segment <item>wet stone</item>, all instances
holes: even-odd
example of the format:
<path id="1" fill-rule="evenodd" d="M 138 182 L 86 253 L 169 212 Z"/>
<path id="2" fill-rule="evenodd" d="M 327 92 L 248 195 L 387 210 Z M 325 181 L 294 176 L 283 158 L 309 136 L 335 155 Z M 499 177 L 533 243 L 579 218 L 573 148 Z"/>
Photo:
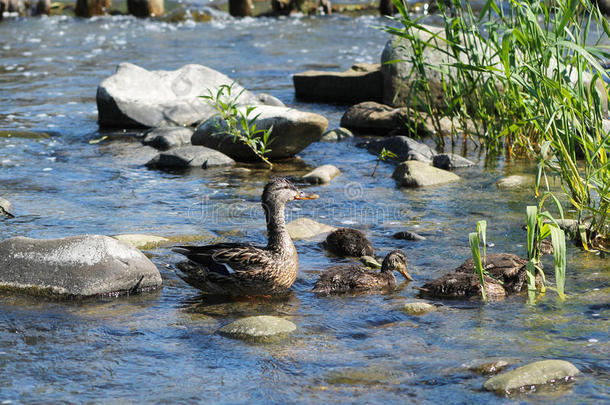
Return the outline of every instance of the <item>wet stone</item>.
<path id="1" fill-rule="evenodd" d="M 161 153 L 145 164 L 150 167 L 163 168 L 185 168 L 196 167 L 205 169 L 217 166 L 225 166 L 234 164 L 234 160 L 220 152 L 203 146 L 196 146 L 191 145 L 177 148 Z"/>
<path id="2" fill-rule="evenodd" d="M 492 375 L 496 374 L 500 372 L 505 368 L 511 364 L 505 360 L 494 360 L 496 361 L 487 362 L 480 364 L 472 366 L 468 369 L 473 372 L 482 375 Z"/>
<path id="3" fill-rule="evenodd" d="M 288 223 L 286 227 L 289 234 L 292 239 L 307 239 L 324 236 L 336 229 L 335 227 L 317 222 L 308 218 L 299 218 Z"/>
<path id="4" fill-rule="evenodd" d="M 289 321 L 278 317 L 262 315 L 264 316 L 254 316 L 241 319 L 222 327 L 218 332 L 224 336 L 236 339 L 259 342 L 275 341 L 284 338 L 288 335 L 296 330 L 296 325 Z"/>
<path id="5" fill-rule="evenodd" d="M 138 250 L 107 236 L 99 235 L 84 235 L 57 239 L 34 239 L 22 237 L 9 238 L 0 243 L 0 287 L 35 293 L 47 293 L 77 297 L 135 292 L 155 288 L 161 286 L 161 276 L 155 265 Z"/>
<path id="6" fill-rule="evenodd" d="M 336 166 L 327 164 L 328 165 L 323 165 L 316 168 L 302 177 L 302 179 L 311 184 L 325 184 L 329 183 L 334 177 L 338 176 L 341 172 Z"/>
<path id="7" fill-rule="evenodd" d="M 452 170 L 457 168 L 461 168 L 474 166 L 474 162 L 471 161 L 459 155 L 443 153 L 444 154 L 438 154 L 434 156 L 432 162 L 433 166 L 445 170 Z"/>
<path id="8" fill-rule="evenodd" d="M 325 132 L 322 136 L 320 140 L 326 142 L 330 142 L 346 140 L 354 137 L 353 133 L 349 130 L 343 127 L 339 127 Z"/>
<path id="9" fill-rule="evenodd" d="M 526 187 L 530 186 L 534 184 L 534 180 L 533 176 L 517 175 L 512 175 L 501 179 L 496 182 L 497 187 L 501 189 L 513 189 Z"/>
<path id="10" fill-rule="evenodd" d="M 421 241 L 426 240 L 426 238 L 414 232 L 408 231 L 402 231 L 395 233 L 393 236 L 394 239 L 399 239 L 413 241 Z"/>
<path id="11" fill-rule="evenodd" d="M 170 240 L 166 238 L 154 235 L 140 234 L 120 234 L 118 235 L 113 235 L 112 237 L 125 244 L 134 247 L 138 249 L 150 249 L 155 248 L 170 242 Z"/>
<path id="12" fill-rule="evenodd" d="M 145 137 L 142 142 L 159 150 L 166 150 L 190 144 L 191 137 L 194 131 L 192 128 L 182 127 L 172 127 L 166 128 L 160 127 L 162 128 L 156 128 L 146 133 Z"/>
<path id="13" fill-rule="evenodd" d="M 417 161 L 406 161 L 397 166 L 392 176 L 400 186 L 407 187 L 421 187 L 430 186 L 458 181 L 460 177 L 451 172 L 439 169 Z"/>
<path id="14" fill-rule="evenodd" d="M 400 135 L 386 138 L 379 140 L 375 140 L 361 144 L 363 146 L 371 153 L 378 154 L 384 149 L 392 152 L 397 155 L 397 159 L 400 161 L 411 160 L 417 160 L 429 162 L 436 155 L 436 151 L 427 145 L 409 137 Z"/>
<path id="15" fill-rule="evenodd" d="M 424 302 L 412 302 L 404 304 L 403 308 L 401 309 L 411 315 L 417 315 L 415 316 L 426 314 L 424 313 L 432 312 L 437 310 L 437 306 Z"/>
<path id="16" fill-rule="evenodd" d="M 0 198 L 0 216 L 5 216 L 11 218 L 15 217 L 14 216 L 12 204 L 11 202 L 1 197 Z"/>
<path id="17" fill-rule="evenodd" d="M 569 362 L 561 360 L 544 360 L 532 363 L 498 375 L 491 378 L 486 381 L 483 386 L 486 390 L 500 393 L 504 393 L 534 386 L 558 382 L 567 382 L 580 372 L 574 365 Z"/>

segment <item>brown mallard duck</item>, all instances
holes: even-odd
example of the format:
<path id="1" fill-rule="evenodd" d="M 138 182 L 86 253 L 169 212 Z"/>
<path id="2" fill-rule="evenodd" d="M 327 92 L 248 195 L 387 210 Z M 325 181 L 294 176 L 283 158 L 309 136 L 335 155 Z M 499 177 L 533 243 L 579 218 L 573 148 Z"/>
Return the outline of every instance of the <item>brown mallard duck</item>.
<path id="1" fill-rule="evenodd" d="M 282 293 L 289 289 L 296 279 L 298 268 L 298 256 L 294 245 L 286 229 L 284 215 L 284 208 L 286 203 L 293 200 L 316 199 L 317 195 L 303 193 L 285 178 L 277 178 L 267 184 L 262 194 L 262 203 L 267 221 L 268 243 L 266 247 L 256 247 L 249 244 L 233 243 L 222 243 L 204 246 L 177 246 L 173 250 L 185 255 L 190 261 L 176 264 L 182 272 L 181 278 L 191 285 L 211 295 L 238 296 L 256 296 Z"/>
<path id="2" fill-rule="evenodd" d="M 370 292 L 394 288 L 397 283 L 395 276 L 393 272 L 397 271 L 410 281 L 413 280 L 407 270 L 407 259 L 405 254 L 401 250 L 396 250 L 389 253 L 382 262 L 382 266 L 380 271 L 369 268 L 361 264 L 357 264 L 344 266 L 335 266 L 328 269 L 316 282 L 312 291 L 317 294 L 324 295 L 352 292 Z"/>
<path id="3" fill-rule="evenodd" d="M 358 230 L 350 228 L 340 228 L 330 233 L 327 237 L 324 243 L 325 248 L 332 253 L 344 257 L 348 256 L 353 257 L 370 256 L 374 256 L 374 249 L 372 243 L 367 238 L 364 233 Z"/>

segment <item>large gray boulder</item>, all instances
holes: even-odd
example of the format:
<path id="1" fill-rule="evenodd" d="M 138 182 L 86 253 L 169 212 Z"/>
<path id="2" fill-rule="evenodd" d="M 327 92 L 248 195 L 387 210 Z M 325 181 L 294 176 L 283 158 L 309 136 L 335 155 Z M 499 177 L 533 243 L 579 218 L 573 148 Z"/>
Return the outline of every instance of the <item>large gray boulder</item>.
<path id="1" fill-rule="evenodd" d="M 193 64 L 186 65 L 175 71 L 150 71 L 130 63 L 121 63 L 113 75 L 103 80 L 98 87 L 96 98 L 98 110 L 98 121 L 100 126 L 117 127 L 140 127 L 187 126 L 205 120 L 216 114 L 216 110 L 200 97 L 209 95 L 209 90 L 215 94 L 221 85 L 233 85 L 231 94 L 236 95 L 243 91 L 237 101 L 242 104 L 255 105 L 261 104 L 260 98 L 248 91 L 223 74 L 205 66 Z"/>
<path id="2" fill-rule="evenodd" d="M 394 136 L 377 140 L 373 140 L 363 144 L 370 153 L 374 154 L 378 154 L 384 149 L 392 152 L 397 155 L 397 159 L 400 161 L 409 160 L 420 160 L 428 162 L 431 162 L 436 153 L 434 149 L 425 144 L 406 136 Z"/>
<path id="3" fill-rule="evenodd" d="M 293 156 L 305 148 L 313 142 L 318 141 L 328 126 L 328 120 L 323 116 L 313 113 L 300 111 L 292 108 L 273 106 L 258 106 L 251 112 L 250 117 L 258 116 L 256 123 L 256 129 L 266 130 L 273 127 L 268 147 L 272 150 L 266 156 L 272 159 L 284 158 Z M 215 116 L 200 125 L 191 138 L 192 145 L 202 145 L 219 151 L 238 161 L 254 161 L 258 158 L 251 149 L 243 143 L 236 140 L 231 136 L 221 132 L 227 128 L 226 122 Z"/>
<path id="4" fill-rule="evenodd" d="M 23 237 L 10 238 L 0 243 L 0 287 L 39 293 L 47 292 L 75 297 L 128 293 L 160 287 L 162 281 L 159 271 L 152 262 L 137 249 L 123 244 L 111 237 L 99 235 L 85 235 L 56 239 L 34 239 Z"/>
<path id="5" fill-rule="evenodd" d="M 161 153 L 148 162 L 146 166 L 157 168 L 192 168 L 196 167 L 205 169 L 213 167 L 231 165 L 235 163 L 233 159 L 216 150 L 201 146 L 189 145 L 172 149 Z"/>
<path id="6" fill-rule="evenodd" d="M 573 365 L 569 362 L 561 360 L 545 360 L 532 363 L 526 365 L 490 378 L 483 385 L 484 389 L 500 393 L 504 393 L 517 390 L 523 387 L 528 387 L 561 381 L 568 381 L 581 372 Z"/>
<path id="7" fill-rule="evenodd" d="M 381 101 L 382 97 L 382 89 L 381 68 L 379 64 L 373 64 L 362 63 L 353 65 L 349 70 L 343 72 L 321 71 L 311 70 L 293 75 L 293 82 L 295 89 L 295 98 L 311 101 L 317 101 L 341 103 L 358 103 L 364 101 Z"/>
<path id="8" fill-rule="evenodd" d="M 392 177 L 396 180 L 399 185 L 405 187 L 421 187 L 442 184 L 456 181 L 460 179 L 460 177 L 451 172 L 439 169 L 418 161 L 406 161 L 398 165 L 393 173 Z"/>

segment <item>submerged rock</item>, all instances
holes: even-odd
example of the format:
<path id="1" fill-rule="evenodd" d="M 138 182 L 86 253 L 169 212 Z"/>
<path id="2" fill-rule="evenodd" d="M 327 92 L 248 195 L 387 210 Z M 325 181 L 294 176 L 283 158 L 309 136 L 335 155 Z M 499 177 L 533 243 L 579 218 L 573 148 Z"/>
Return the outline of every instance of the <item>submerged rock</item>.
<path id="1" fill-rule="evenodd" d="M 414 232 L 408 231 L 402 231 L 395 233 L 393 236 L 394 239 L 400 239 L 412 241 L 421 241 L 426 240 L 426 238 Z"/>
<path id="2" fill-rule="evenodd" d="M 140 127 L 187 126 L 208 119 L 218 112 L 199 96 L 207 96 L 210 91 L 215 94 L 222 85 L 233 85 L 232 94 L 241 94 L 237 101 L 241 104 L 256 105 L 262 104 L 260 99 L 252 93 L 245 90 L 226 75 L 205 66 L 193 64 L 186 65 L 175 71 L 149 71 L 133 64 L 124 62 L 119 65 L 115 73 L 101 82 L 97 90 L 96 100 L 98 109 L 98 121 L 100 126 L 119 127 Z"/>
<path id="3" fill-rule="evenodd" d="M 329 142 L 340 141 L 354 137 L 353 133 L 349 130 L 343 127 L 339 127 L 325 132 L 322 136 L 320 140 L 325 142 Z"/>
<path id="4" fill-rule="evenodd" d="M 338 103 L 358 103 L 364 101 L 381 101 L 382 93 L 381 65 L 377 64 L 359 63 L 354 65 L 348 70 L 343 72 L 321 71 L 307 71 L 293 75 L 293 80 L 296 98 L 312 101 L 318 101 Z"/>
<path id="5" fill-rule="evenodd" d="M 278 317 L 262 315 L 264 316 L 253 316 L 237 320 L 223 327 L 218 331 L 221 335 L 236 339 L 259 342 L 275 341 L 285 337 L 296 330 L 296 325 L 289 321 Z"/>
<path id="6" fill-rule="evenodd" d="M 251 112 L 252 117 L 257 116 L 256 125 L 257 130 L 265 130 L 274 127 L 268 141 L 271 151 L 265 156 L 271 159 L 285 158 L 293 156 L 314 142 L 320 140 L 322 134 L 328 126 L 328 120 L 319 114 L 304 112 L 290 108 L 273 106 L 259 106 Z M 192 144 L 197 145 L 202 145 L 219 151 L 238 161 L 255 161 L 259 159 L 249 147 L 240 141 L 235 141 L 234 137 L 222 132 L 226 127 L 226 121 L 219 121 L 219 117 L 213 117 L 200 125 L 192 136 Z"/>
<path id="7" fill-rule="evenodd" d="M 11 202 L 5 199 L 0 197 L 0 215 L 2 216 L 6 216 L 10 218 L 14 218 L 14 216 L 13 207 Z"/>
<path id="8" fill-rule="evenodd" d="M 511 175 L 501 179 L 496 182 L 497 187 L 501 189 L 512 189 L 528 187 L 534 185 L 534 180 L 533 176 L 519 175 Z"/>
<path id="9" fill-rule="evenodd" d="M 235 163 L 234 160 L 220 152 L 206 147 L 190 145 L 172 149 L 168 151 L 160 153 L 146 164 L 148 167 L 163 168 L 185 168 L 196 167 L 206 169 L 211 167 L 231 165 Z"/>
<path id="10" fill-rule="evenodd" d="M 335 227 L 317 222 L 308 218 L 299 218 L 292 221 L 287 224 L 286 227 L 289 234 L 292 239 L 308 239 L 324 235 L 335 230 Z"/>
<path id="11" fill-rule="evenodd" d="M 138 249 L 151 249 L 168 243 L 171 241 L 167 238 L 163 237 L 154 235 L 140 234 L 120 234 L 118 235 L 113 235 L 112 237 L 125 244 L 134 247 Z"/>
<path id="12" fill-rule="evenodd" d="M 493 361 L 488 361 L 484 363 L 475 365 L 470 367 L 469 370 L 481 375 L 491 375 L 496 374 L 500 372 L 505 368 L 510 365 L 508 361 L 502 360 L 497 360 Z"/>
<path id="13" fill-rule="evenodd" d="M 430 186 L 452 182 L 460 180 L 460 177 L 451 172 L 439 169 L 418 161 L 405 161 L 398 165 L 394 171 L 392 176 L 400 186 L 407 187 L 419 187 Z"/>
<path id="14" fill-rule="evenodd" d="M 147 132 L 142 142 L 146 145 L 148 145 L 163 151 L 182 146 L 189 145 L 191 142 L 191 138 L 194 131 L 192 128 L 184 127 L 160 127 Z"/>
<path id="15" fill-rule="evenodd" d="M 523 388 L 528 388 L 533 386 L 564 381 L 566 382 L 572 380 L 574 376 L 581 372 L 573 365 L 569 362 L 561 360 L 544 360 L 531 363 L 526 365 L 490 378 L 483 385 L 484 389 L 500 393 L 504 393 Z"/>
<path id="16" fill-rule="evenodd" d="M 302 177 L 302 179 L 311 184 L 325 184 L 329 183 L 334 177 L 338 176 L 341 172 L 338 168 L 333 165 L 323 165 L 316 168 Z"/>
<path id="17" fill-rule="evenodd" d="M 442 154 L 438 154 L 434 156 L 432 162 L 433 166 L 445 170 L 452 170 L 457 168 L 461 168 L 474 166 L 474 162 L 471 161 L 457 154 L 444 153 Z"/>
<path id="18" fill-rule="evenodd" d="M 424 302 L 411 302 L 405 304 L 401 309 L 411 315 L 415 315 L 417 316 L 422 315 L 426 313 L 436 311 L 437 307 L 434 305 Z"/>
<path id="19" fill-rule="evenodd" d="M 423 143 L 417 141 L 412 138 L 405 136 L 394 136 L 378 140 L 374 140 L 361 144 L 371 153 L 378 154 L 384 149 L 392 152 L 397 155 L 397 161 L 416 160 L 425 160 L 430 162 L 436 153 L 434 149 Z"/>
<path id="20" fill-rule="evenodd" d="M 0 287 L 34 292 L 58 294 L 79 297 L 120 293 L 129 293 L 158 287 L 163 282 L 156 266 L 138 250 L 107 236 L 97 235 L 84 235 L 57 239 L 33 239 L 22 237 L 10 238 L 0 243 Z"/>

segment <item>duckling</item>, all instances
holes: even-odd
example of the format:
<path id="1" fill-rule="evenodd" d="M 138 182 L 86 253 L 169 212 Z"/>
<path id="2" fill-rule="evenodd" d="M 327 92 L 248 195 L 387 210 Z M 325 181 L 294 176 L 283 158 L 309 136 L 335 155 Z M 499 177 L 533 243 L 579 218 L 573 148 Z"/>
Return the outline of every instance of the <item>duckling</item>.
<path id="1" fill-rule="evenodd" d="M 330 233 L 327 237 L 324 243 L 325 248 L 332 253 L 342 257 L 349 256 L 353 257 L 370 256 L 374 256 L 374 249 L 372 243 L 367 238 L 364 233 L 358 230 L 350 228 L 340 228 Z"/>
<path id="2" fill-rule="evenodd" d="M 489 300 L 500 300 L 511 294 L 520 292 L 526 286 L 526 266 L 527 260 L 516 255 L 508 253 L 487 254 L 485 268 L 490 276 L 485 276 L 486 295 Z M 474 259 L 469 258 L 452 272 L 425 284 L 420 289 L 420 295 L 427 297 L 450 299 L 466 299 L 473 300 L 482 298 L 479 276 L 474 273 Z M 540 276 L 536 276 L 538 281 Z"/>
<path id="3" fill-rule="evenodd" d="M 294 200 L 305 200 L 318 198 L 317 195 L 303 193 L 285 178 L 277 178 L 267 184 L 262 194 L 262 203 L 267 221 L 268 243 L 266 247 L 256 247 L 249 244 L 237 243 L 224 243 L 202 246 L 177 246 L 173 250 L 186 256 L 190 261 L 178 263 L 177 267 L 182 271 L 181 277 L 189 284 L 211 295 L 232 296 L 258 296 L 283 293 L 291 287 L 295 280 L 298 272 L 298 256 L 294 245 L 286 229 L 284 214 L 285 203 Z"/>
<path id="4" fill-rule="evenodd" d="M 380 271 L 373 270 L 361 264 L 338 266 L 331 267 L 323 274 L 319 278 L 312 291 L 317 294 L 324 295 L 352 292 L 370 292 L 394 288 L 397 283 L 395 276 L 393 272 L 397 271 L 409 281 L 413 280 L 407 270 L 407 258 L 404 252 L 398 250 L 394 250 L 387 255 L 383 261 L 382 266 Z"/>

